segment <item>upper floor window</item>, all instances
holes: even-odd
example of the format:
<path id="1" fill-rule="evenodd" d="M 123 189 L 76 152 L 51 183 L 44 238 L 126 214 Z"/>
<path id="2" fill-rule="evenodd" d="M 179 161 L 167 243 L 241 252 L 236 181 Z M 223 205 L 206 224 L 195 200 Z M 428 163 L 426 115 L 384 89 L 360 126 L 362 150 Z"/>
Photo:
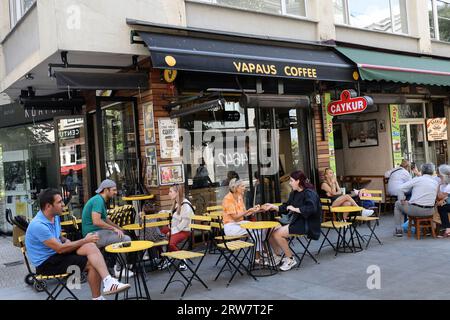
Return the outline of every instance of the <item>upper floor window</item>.
<path id="1" fill-rule="evenodd" d="M 10 18 L 11 24 L 11 28 L 15 26 L 25 13 L 29 10 L 36 0 L 9 0 Z"/>
<path id="2" fill-rule="evenodd" d="M 407 19 L 406 0 L 368 0 L 364 1 L 356 0 L 333 0 L 334 4 L 334 9 L 335 23 L 346 24 L 353 26 L 377 31 L 398 33 L 407 34 L 408 30 Z"/>
<path id="3" fill-rule="evenodd" d="M 430 33 L 431 37 L 438 40 L 450 42 L 450 1 L 438 0 L 429 0 L 428 3 L 429 18 L 430 24 Z"/>
<path id="4" fill-rule="evenodd" d="M 306 0 L 198 0 L 196 1 L 206 2 L 214 4 L 224 5 L 255 11 L 285 15 L 297 16 L 306 17 Z"/>

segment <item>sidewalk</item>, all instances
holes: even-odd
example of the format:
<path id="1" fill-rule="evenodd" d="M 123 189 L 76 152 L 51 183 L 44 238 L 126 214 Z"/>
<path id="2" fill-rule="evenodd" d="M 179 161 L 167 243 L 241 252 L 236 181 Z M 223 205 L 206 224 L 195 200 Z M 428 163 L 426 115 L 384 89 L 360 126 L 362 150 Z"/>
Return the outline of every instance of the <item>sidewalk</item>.
<path id="1" fill-rule="evenodd" d="M 428 238 L 419 241 L 414 238 L 397 238 L 392 235 L 394 223 L 392 214 L 382 217 L 377 233 L 384 244 L 381 246 L 374 240 L 368 249 L 358 253 L 340 253 L 335 259 L 334 252 L 330 247 L 324 248 L 318 258 L 320 264 L 316 264 L 306 256 L 301 267 L 287 272 L 280 272 L 274 276 L 261 278 L 256 282 L 247 276 L 238 276 L 227 289 L 228 274 L 224 274 L 217 282 L 212 281 L 219 269 L 214 265 L 218 255 L 208 255 L 200 269 L 200 276 L 204 279 L 211 290 L 206 290 L 196 281 L 187 292 L 184 300 L 195 299 L 203 300 L 218 299 L 248 299 L 252 300 L 303 299 L 350 299 L 354 300 L 365 299 L 450 299 L 450 278 L 445 267 L 450 260 L 450 240 Z M 24 265 L 12 267 L 0 267 L 0 299 L 45 299 L 45 294 L 37 293 L 22 281 L 26 273 Z M 166 270 L 148 273 L 148 285 L 152 299 L 179 299 L 182 288 L 180 284 L 172 284 L 163 296 L 160 292 L 169 276 Z M 381 289 L 367 289 L 368 276 L 367 268 L 372 265 L 379 266 L 381 273 Z M 3 239 L 0 242 L 0 257 L 9 261 L 16 261 L 22 258 L 19 250 L 7 248 L 7 241 Z M 85 283 L 81 290 L 75 290 L 80 299 L 90 299 L 90 291 Z M 321 241 L 316 241 L 312 247 L 312 253 L 316 252 Z M 368 229 L 364 225 L 359 230 L 361 234 L 367 233 Z M 10 276 L 3 275 L 5 269 Z"/>

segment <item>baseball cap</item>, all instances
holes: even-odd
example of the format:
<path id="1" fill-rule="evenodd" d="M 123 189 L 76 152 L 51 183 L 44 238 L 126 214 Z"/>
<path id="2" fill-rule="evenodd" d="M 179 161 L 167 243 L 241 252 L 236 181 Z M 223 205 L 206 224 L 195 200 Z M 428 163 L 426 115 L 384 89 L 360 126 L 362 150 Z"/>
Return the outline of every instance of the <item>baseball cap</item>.
<path id="1" fill-rule="evenodd" d="M 104 189 L 108 188 L 112 188 L 116 187 L 116 183 L 113 181 L 109 179 L 105 179 L 107 180 L 103 180 L 98 188 L 95 192 L 97 193 L 101 193 Z"/>

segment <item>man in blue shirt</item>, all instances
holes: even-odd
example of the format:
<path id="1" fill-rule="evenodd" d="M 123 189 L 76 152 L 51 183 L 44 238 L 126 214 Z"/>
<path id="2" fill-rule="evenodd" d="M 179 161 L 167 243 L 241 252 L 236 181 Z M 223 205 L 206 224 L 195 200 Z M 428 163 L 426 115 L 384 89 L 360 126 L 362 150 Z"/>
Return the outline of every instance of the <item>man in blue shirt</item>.
<path id="1" fill-rule="evenodd" d="M 118 293 L 129 289 L 131 285 L 121 283 L 116 279 L 111 277 L 107 269 L 103 256 L 95 244 L 99 238 L 95 233 L 89 233 L 83 239 L 73 242 L 61 236 L 61 228 L 59 215 L 63 212 L 64 203 L 60 193 L 56 190 L 46 189 L 39 195 L 40 206 L 41 210 L 37 214 L 28 226 L 25 238 L 25 243 L 29 260 L 36 268 L 36 273 L 42 275 L 50 275 L 67 273 L 69 267 L 78 266 L 81 272 L 86 270 L 88 273 L 88 282 L 91 289 L 93 299 L 98 300 L 106 300 L 101 294 L 100 286 L 103 281 L 103 294 L 106 295 Z"/>

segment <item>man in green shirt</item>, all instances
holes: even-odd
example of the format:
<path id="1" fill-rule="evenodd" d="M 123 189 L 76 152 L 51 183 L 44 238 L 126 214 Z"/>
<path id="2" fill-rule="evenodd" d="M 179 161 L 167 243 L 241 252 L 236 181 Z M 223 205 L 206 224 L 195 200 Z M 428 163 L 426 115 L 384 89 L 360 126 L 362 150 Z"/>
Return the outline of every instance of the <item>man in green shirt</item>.
<path id="1" fill-rule="evenodd" d="M 98 248 L 102 248 L 114 243 L 132 241 L 129 236 L 124 234 L 124 230 L 110 220 L 107 216 L 107 207 L 106 203 L 116 195 L 117 195 L 117 187 L 114 181 L 107 179 L 102 181 L 99 187 L 96 191 L 97 195 L 93 196 L 85 205 L 82 212 L 82 231 L 83 237 L 89 233 L 96 233 L 100 239 L 96 243 Z M 120 269 L 117 264 L 114 269 L 117 277 L 120 277 Z"/>

